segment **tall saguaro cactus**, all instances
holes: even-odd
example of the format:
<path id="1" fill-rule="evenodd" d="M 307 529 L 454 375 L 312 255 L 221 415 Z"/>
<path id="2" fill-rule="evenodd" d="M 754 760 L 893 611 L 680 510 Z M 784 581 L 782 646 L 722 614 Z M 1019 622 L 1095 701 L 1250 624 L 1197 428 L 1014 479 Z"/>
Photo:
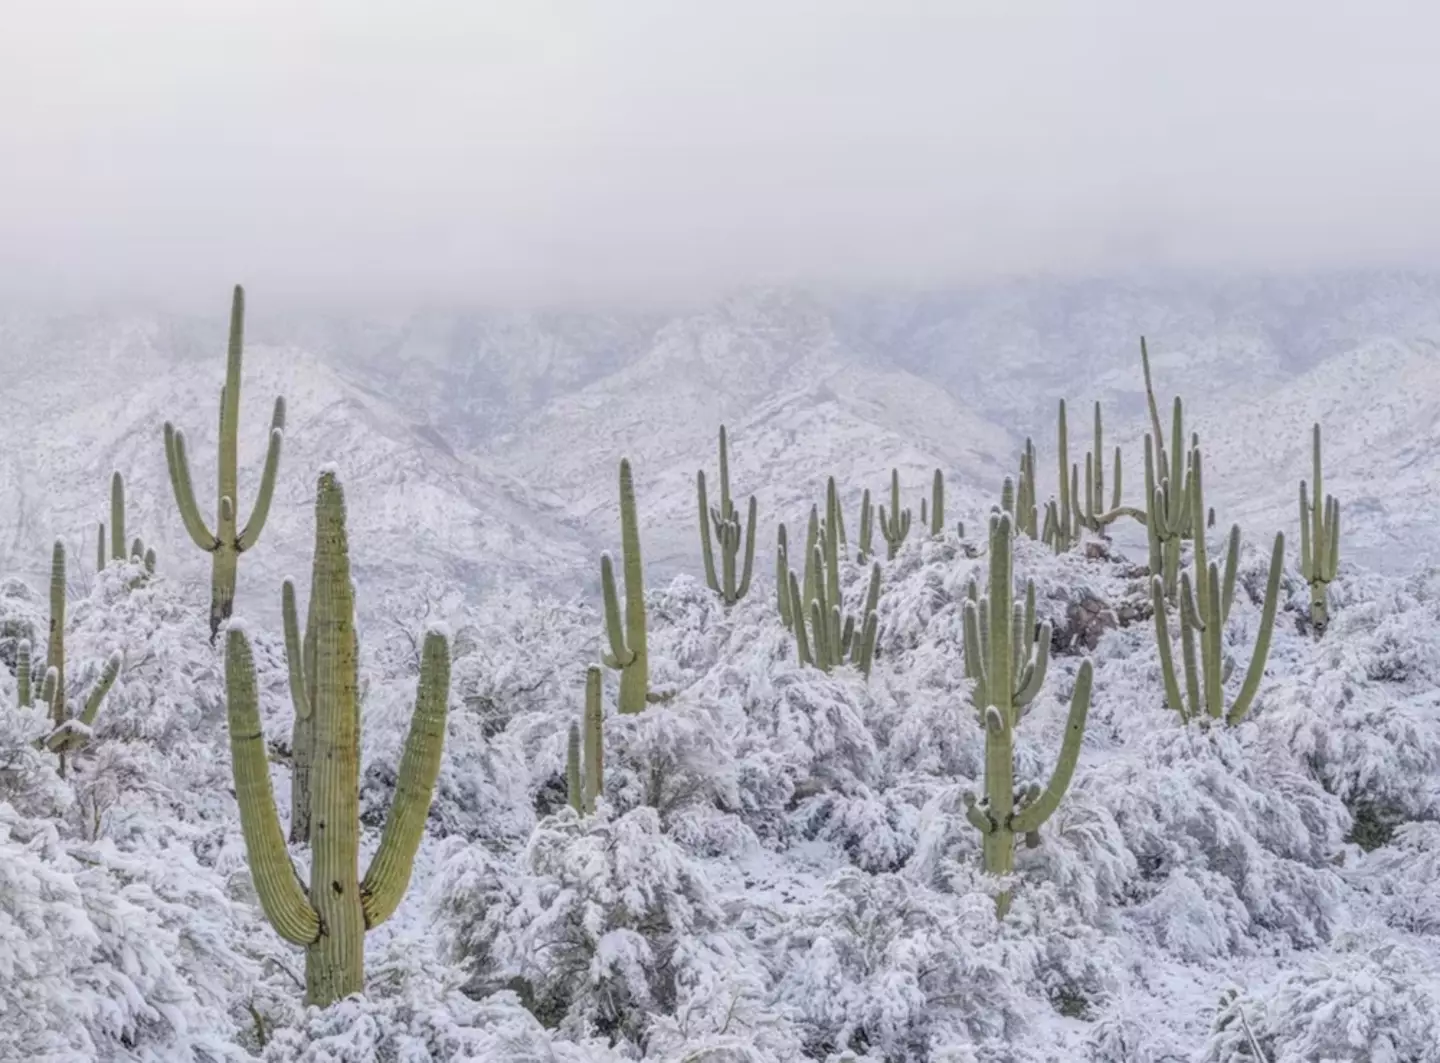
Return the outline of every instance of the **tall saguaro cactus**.
<path id="1" fill-rule="evenodd" d="M 312 580 L 314 645 L 313 752 L 310 798 L 312 851 L 310 883 L 307 890 L 290 860 L 271 787 L 267 752 L 259 716 L 252 650 L 243 625 L 232 623 L 227 634 L 226 671 L 229 731 L 237 798 L 252 877 L 265 915 L 283 939 L 306 948 L 306 1003 L 322 1007 L 364 989 L 364 933 L 390 918 L 406 892 L 438 775 L 445 731 L 450 672 L 449 647 L 445 634 L 435 629 L 425 635 L 416 706 L 400 765 L 395 793 L 378 848 L 362 880 L 359 874 L 359 721 L 357 647 L 343 490 L 332 471 L 321 474 L 317 494 L 316 546 Z"/>
<path id="2" fill-rule="evenodd" d="M 1317 637 L 1322 636 L 1329 622 L 1328 586 L 1335 578 L 1338 570 L 1340 519 L 1338 499 L 1323 493 L 1320 425 L 1315 423 L 1312 430 L 1313 496 L 1308 493 L 1306 481 L 1301 480 L 1299 491 L 1301 571 L 1310 589 L 1310 614 L 1313 631 Z"/>
<path id="3" fill-rule="evenodd" d="M 932 496 L 929 511 L 930 535 L 934 538 L 940 538 L 944 532 L 944 480 L 942 471 L 938 468 L 934 471 L 932 483 Z"/>
<path id="4" fill-rule="evenodd" d="M 273 497 L 284 432 L 285 408 L 283 396 L 275 400 L 267 454 L 254 509 L 242 529 L 238 522 L 238 434 L 245 300 L 243 288 L 237 284 L 233 294 L 225 384 L 222 388 L 218 446 L 218 497 L 215 530 L 206 525 L 194 496 L 184 434 L 168 420 L 164 427 L 166 454 L 171 484 L 185 528 L 197 546 L 212 556 L 212 594 L 210 621 L 212 642 L 233 609 L 238 555 L 253 546 L 264 527 Z"/>
<path id="5" fill-rule="evenodd" d="M 110 506 L 109 543 L 108 553 L 106 546 L 106 525 L 103 521 L 98 524 L 97 545 L 97 569 L 103 572 L 110 562 L 130 560 L 143 563 L 147 571 L 153 574 L 157 558 L 153 548 L 147 548 L 143 540 L 137 536 L 128 545 L 128 554 L 125 532 L 125 489 L 123 475 L 117 470 L 112 473 Z"/>
<path id="6" fill-rule="evenodd" d="M 908 534 L 911 526 L 912 513 L 909 509 L 901 510 L 901 502 L 898 469 L 892 469 L 891 489 L 890 493 L 891 503 L 888 513 L 884 504 L 879 506 L 879 519 L 881 530 L 887 544 L 887 560 L 893 560 Z"/>
<path id="7" fill-rule="evenodd" d="M 989 530 L 989 578 L 987 594 L 973 597 L 964 604 L 964 630 L 967 671 L 975 680 L 975 704 L 980 710 L 986 735 L 985 797 L 978 801 L 973 793 L 966 793 L 967 818 L 982 834 L 983 865 L 989 874 L 1008 875 L 1014 867 L 1015 834 L 1024 835 L 1029 846 L 1039 843 L 1038 830 L 1058 807 L 1070 783 L 1077 764 L 1090 702 L 1092 667 L 1087 659 L 1080 667 L 1073 692 L 1062 747 L 1048 786 L 1030 785 L 1017 795 L 1014 776 L 1014 731 L 1044 679 L 1050 633 L 1047 623 L 1035 637 L 1033 584 L 1027 588 L 1025 607 L 1014 602 L 1011 516 L 1007 513 L 992 513 Z M 1002 917 L 1009 911 L 1009 892 L 997 897 L 997 913 Z"/>
<path id="8" fill-rule="evenodd" d="M 745 596 L 750 586 L 754 560 L 757 505 L 754 495 L 749 498 L 747 524 L 743 537 L 744 551 L 743 567 L 737 585 L 737 560 L 740 555 L 742 536 L 739 514 L 731 501 L 726 428 L 722 425 L 719 432 L 720 480 L 721 498 L 718 506 L 712 508 L 708 503 L 704 470 L 697 471 L 697 491 L 704 566 L 709 587 L 721 596 L 726 605 L 731 605 Z M 717 576 L 711 533 L 712 526 L 721 550 L 721 568 Z"/>
<path id="9" fill-rule="evenodd" d="M 601 571 L 606 633 L 610 648 L 601 658 L 606 666 L 621 672 L 618 710 L 630 714 L 642 712 L 649 700 L 646 615 L 641 554 L 632 472 L 628 458 L 622 458 L 619 471 L 622 550 L 626 600 L 623 620 L 616 587 L 612 560 L 608 553 L 602 555 Z"/>

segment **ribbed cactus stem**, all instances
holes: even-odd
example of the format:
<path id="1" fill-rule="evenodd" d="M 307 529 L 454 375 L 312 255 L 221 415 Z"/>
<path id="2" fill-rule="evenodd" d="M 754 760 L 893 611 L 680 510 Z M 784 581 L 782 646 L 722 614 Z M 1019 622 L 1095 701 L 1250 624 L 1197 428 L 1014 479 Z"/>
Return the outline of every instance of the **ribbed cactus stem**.
<path id="1" fill-rule="evenodd" d="M 582 788 L 580 727 L 573 721 L 568 728 L 566 756 L 566 785 L 567 799 L 570 806 L 577 814 L 585 814 Z"/>
<path id="2" fill-rule="evenodd" d="M 98 523 L 97 538 L 97 571 L 103 572 L 107 566 L 108 562 L 108 558 L 106 538 L 106 526 L 104 522 Z"/>
<path id="3" fill-rule="evenodd" d="M 746 530 L 742 533 L 738 514 L 731 500 L 726 429 L 722 424 L 719 437 L 721 498 L 719 505 L 713 507 L 708 504 L 706 481 L 703 470 L 697 472 L 697 492 L 704 567 L 708 586 L 720 595 L 727 606 L 744 597 L 750 586 L 754 560 L 757 505 L 753 495 L 749 500 Z M 712 541 L 712 528 L 721 550 L 721 565 L 717 574 Z M 738 565 L 742 544 L 744 549 L 743 570 Z"/>
<path id="4" fill-rule="evenodd" d="M 112 473 L 111 490 L 111 510 L 110 523 L 111 545 L 111 561 L 126 561 L 125 510 L 125 492 L 123 476 L 118 470 Z"/>
<path id="5" fill-rule="evenodd" d="M 312 860 L 308 896 L 290 861 L 270 785 L 268 761 L 259 720 L 251 649 L 242 626 L 232 624 L 227 637 L 227 685 L 233 770 L 252 876 L 266 915 L 284 939 L 306 946 L 306 1003 L 322 1007 L 363 989 L 364 933 L 392 915 L 407 889 L 438 775 L 447 717 L 450 668 L 448 640 L 438 630 L 425 633 L 416 703 L 399 768 L 394 796 L 377 850 L 362 881 L 359 876 L 359 732 L 357 643 L 343 491 L 332 471 L 319 478 L 316 507 L 316 546 L 312 577 L 311 625 L 314 630 L 313 752 L 310 793 Z"/>
<path id="6" fill-rule="evenodd" d="M 1043 623 L 1035 634 L 1035 600 L 1033 584 L 1028 584 L 1023 604 L 1014 603 L 1011 516 L 1000 510 L 991 515 L 988 592 L 981 597 L 972 583 L 962 611 L 966 675 L 974 681 L 973 699 L 986 735 L 984 802 L 978 802 L 972 793 L 966 796 L 967 818 L 981 832 L 984 868 L 993 875 L 1007 875 L 1014 869 L 1014 834 L 1021 833 L 1036 841 L 1039 827 L 1053 814 L 1068 787 L 1076 766 L 1088 711 L 1092 673 L 1089 661 L 1083 662 L 1077 677 L 1061 751 L 1049 785 L 1042 792 L 1037 786 L 1026 791 L 1017 805 L 1014 781 L 1014 729 L 1043 682 L 1048 660 L 1050 626 Z M 1009 909 L 1009 892 L 997 896 L 997 912 L 1002 918 Z"/>
<path id="7" fill-rule="evenodd" d="M 52 722 L 56 728 L 63 726 L 67 719 L 67 707 L 65 703 L 66 685 L 64 631 L 66 616 L 66 553 L 63 541 L 57 539 L 53 545 L 49 594 L 50 598 L 50 609 L 46 663 L 47 669 L 55 673 L 56 697 L 49 698 Z"/>
<path id="8" fill-rule="evenodd" d="M 603 749 L 603 678 L 601 668 L 591 665 L 587 671 L 583 728 L 582 761 L 583 811 L 590 814 L 595 811 L 597 798 L 604 792 Z"/>
<path id="9" fill-rule="evenodd" d="M 1061 399 L 1058 407 L 1057 430 L 1058 490 L 1057 525 L 1055 529 L 1057 550 L 1068 550 L 1077 537 L 1072 525 L 1074 501 L 1072 491 L 1071 468 L 1069 460 L 1067 410 L 1066 401 Z"/>
<path id="10" fill-rule="evenodd" d="M 601 569 L 606 631 L 611 651 L 602 658 L 606 665 L 621 672 L 619 712 L 631 714 L 643 711 L 648 701 L 648 658 L 646 650 L 646 618 L 641 553 L 632 472 L 628 459 L 622 459 L 620 465 L 620 505 L 622 540 L 622 555 L 625 583 L 625 611 L 622 619 L 612 562 L 608 554 L 602 556 Z"/>
<path id="11" fill-rule="evenodd" d="M 237 285 L 233 293 L 225 384 L 221 392 L 218 445 L 217 518 L 214 532 L 207 527 L 194 495 L 184 434 L 167 421 L 164 430 L 167 462 L 172 488 L 185 528 L 197 546 L 212 556 L 212 593 L 210 623 L 212 642 L 233 609 L 238 555 L 253 546 L 264 527 L 273 497 L 284 433 L 285 406 L 283 397 L 275 400 L 268 447 L 256 501 L 249 519 L 241 530 L 237 522 L 238 434 L 245 300 L 243 288 Z"/>
<path id="12" fill-rule="evenodd" d="M 1321 451 L 1321 428 L 1317 422 L 1312 428 L 1313 495 L 1307 494 L 1307 483 L 1302 479 L 1300 486 L 1301 571 L 1310 589 L 1310 614 L 1312 630 L 1317 637 L 1323 635 L 1329 623 L 1328 586 L 1336 577 L 1338 570 L 1340 520 L 1338 501 L 1334 497 L 1324 494 Z"/>
<path id="13" fill-rule="evenodd" d="M 775 578 L 777 593 L 777 606 L 783 624 L 789 630 L 793 624 L 793 609 L 790 595 L 788 546 L 786 525 L 779 523 L 777 530 L 777 540 L 775 570 Z"/>
<path id="14" fill-rule="evenodd" d="M 314 605 L 316 598 L 312 587 L 310 612 L 303 637 L 299 627 L 294 581 L 286 578 L 282 584 L 282 621 L 293 711 L 292 742 L 290 842 L 297 844 L 309 843 L 311 807 L 310 786 L 313 749 L 314 718 L 312 709 L 315 690 L 314 677 Z"/>
<path id="15" fill-rule="evenodd" d="M 16 657 L 17 699 L 19 707 L 31 707 L 33 703 L 31 676 L 31 643 L 29 639 L 23 639 L 18 643 Z"/>

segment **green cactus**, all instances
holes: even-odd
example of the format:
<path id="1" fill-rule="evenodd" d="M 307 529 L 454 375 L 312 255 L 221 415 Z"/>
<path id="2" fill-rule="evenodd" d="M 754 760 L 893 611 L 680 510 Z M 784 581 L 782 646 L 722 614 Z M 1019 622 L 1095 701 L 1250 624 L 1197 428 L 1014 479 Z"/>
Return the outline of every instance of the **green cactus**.
<path id="1" fill-rule="evenodd" d="M 285 425 L 284 397 L 276 398 L 264 467 L 254 508 L 244 528 L 238 526 L 237 464 L 240 391 L 244 325 L 244 289 L 237 284 L 233 294 L 225 384 L 221 392 L 217 518 L 214 532 L 207 526 L 196 503 L 183 432 L 167 421 L 164 427 L 165 448 L 171 484 L 185 528 L 197 546 L 212 556 L 212 595 L 210 613 L 211 641 L 215 640 L 221 624 L 232 614 L 238 556 L 253 546 L 264 527 L 273 497 Z"/>
<path id="2" fill-rule="evenodd" d="M 125 494 L 123 476 L 118 470 L 112 473 L 111 492 L 111 560 L 122 561 L 126 560 L 125 513 Z"/>
<path id="3" fill-rule="evenodd" d="M 1078 530 L 1073 523 L 1073 503 L 1072 499 L 1068 439 L 1067 406 L 1065 400 L 1061 398 L 1058 409 L 1057 441 L 1058 455 L 1058 485 L 1059 495 L 1054 534 L 1057 538 L 1053 542 L 1058 553 L 1071 548 L 1078 539 Z"/>
<path id="4" fill-rule="evenodd" d="M 97 571 L 102 572 L 106 569 L 108 562 L 108 556 L 106 546 L 106 526 L 104 522 L 98 523 L 97 544 Z"/>
<path id="5" fill-rule="evenodd" d="M 1017 531 L 1033 539 L 1040 538 L 1040 529 L 1038 519 L 1039 508 L 1037 503 L 1036 464 L 1036 451 L 1032 439 L 1027 437 L 1021 456 L 1019 476 L 1016 487 L 1016 495 L 1014 521 Z"/>
<path id="6" fill-rule="evenodd" d="M 60 757 L 59 770 L 62 777 L 67 771 L 67 754 L 83 745 L 89 728 L 93 725 L 103 701 L 118 676 L 123 658 L 118 651 L 111 654 L 102 667 L 98 678 L 83 702 L 78 714 L 73 713 L 67 695 L 64 629 L 66 617 L 66 552 L 63 541 L 57 539 L 53 545 L 50 584 L 50 611 L 47 649 L 41 698 L 48 706 L 53 728 L 42 744 Z M 21 685 L 22 704 L 28 704 L 32 691 L 33 662 L 29 661 L 30 647 L 26 645 L 26 675 Z"/>
<path id="7" fill-rule="evenodd" d="M 594 814 L 597 797 L 603 793 L 603 725 L 602 672 L 598 666 L 591 666 L 587 672 L 584 713 L 582 718 L 583 740 L 580 725 L 572 723 L 569 731 L 567 751 L 567 785 L 569 804 L 580 815 Z"/>
<path id="8" fill-rule="evenodd" d="M 265 914 L 283 939 L 306 948 L 306 1004 L 323 1007 L 364 989 L 364 934 L 391 916 L 406 892 L 438 775 L 445 731 L 450 672 L 447 636 L 434 629 L 425 635 L 416 705 L 400 766 L 393 800 L 377 851 L 362 881 L 359 875 L 359 694 L 356 632 L 343 491 L 332 471 L 319 477 L 311 612 L 314 637 L 313 764 L 311 783 L 312 862 L 308 893 L 290 859 L 272 791 L 267 753 L 259 716 L 253 656 L 243 625 L 232 623 L 227 632 L 226 671 L 229 731 L 235 787 L 252 878 Z"/>
<path id="9" fill-rule="evenodd" d="M 311 829 L 311 787 L 315 722 L 313 710 L 316 694 L 315 654 L 316 640 L 315 613 L 317 598 L 313 584 L 304 634 L 299 628 L 294 581 L 287 578 L 282 582 L 282 621 L 293 710 L 292 745 L 290 841 L 295 844 L 309 844 Z"/>
<path id="10" fill-rule="evenodd" d="M 601 570 L 606 630 L 610 651 L 601 656 L 605 666 L 622 672 L 618 708 L 621 713 L 640 713 L 651 699 L 648 688 L 648 664 L 643 573 L 633 480 L 629 460 L 622 458 L 619 473 L 623 563 L 626 601 L 623 621 L 616 587 L 612 561 L 609 553 L 602 555 Z"/>
<path id="11" fill-rule="evenodd" d="M 828 672 L 847 661 L 868 677 L 872 668 L 878 625 L 877 610 L 881 578 L 879 562 L 872 562 L 871 579 L 858 625 L 856 617 L 845 615 L 840 580 L 840 554 L 831 529 L 838 527 L 834 519 L 829 519 L 816 529 L 805 583 L 785 564 L 785 570 L 778 576 L 788 588 L 788 609 L 782 609 L 782 618 L 795 637 L 799 662 Z M 839 502 L 832 500 L 827 506 L 833 516 Z"/>
<path id="12" fill-rule="evenodd" d="M 737 586 L 737 559 L 740 553 L 742 538 L 739 516 L 731 500 L 730 491 L 726 429 L 722 424 L 719 436 L 721 500 L 718 507 L 709 507 L 704 471 L 697 471 L 697 491 L 704 566 L 708 585 L 721 596 L 727 607 L 744 597 L 750 586 L 754 558 L 757 505 L 753 494 L 749 500 L 747 526 L 743 539 L 745 549 L 742 574 Z M 718 577 L 714 557 L 711 531 L 712 525 L 721 549 L 721 568 Z"/>
<path id="13" fill-rule="evenodd" d="M 31 676 L 31 643 L 29 639 L 23 639 L 17 644 L 16 659 L 17 701 L 19 707 L 26 708 L 33 706 Z"/>
<path id="14" fill-rule="evenodd" d="M 789 571 L 788 548 L 786 527 L 782 522 L 777 529 L 777 541 L 775 571 L 775 578 L 777 593 L 777 605 L 782 622 L 787 629 L 791 628 L 793 613 L 789 593 L 788 577 Z"/>
<path id="15" fill-rule="evenodd" d="M 944 533 L 944 481 L 942 471 L 938 468 L 934 471 L 932 486 L 932 495 L 929 516 L 930 535 L 934 538 L 941 538 Z"/>
<path id="16" fill-rule="evenodd" d="M 972 581 L 964 608 L 965 667 L 975 683 L 974 703 L 980 711 L 986 735 L 985 798 L 978 802 L 973 792 L 965 795 L 968 820 L 982 833 L 983 864 L 988 873 L 1005 876 L 1013 871 L 1015 834 L 1024 835 L 1028 846 L 1039 844 L 1039 828 L 1054 813 L 1068 788 L 1078 760 L 1090 702 L 1092 668 L 1088 659 L 1081 665 L 1076 680 L 1060 754 L 1047 788 L 1032 783 L 1017 795 L 1014 776 L 1014 730 L 1044 680 L 1050 639 L 1049 624 L 1042 624 L 1036 636 L 1033 583 L 1027 587 L 1025 606 L 1014 603 L 1011 516 L 995 511 L 989 525 L 990 558 L 988 592 L 982 597 Z M 1009 910 L 1009 892 L 997 896 L 997 913 L 1002 918 Z"/>
<path id="17" fill-rule="evenodd" d="M 864 564 L 872 560 L 873 546 L 873 531 L 874 517 L 870 491 L 867 487 L 863 492 L 860 512 L 857 563 Z"/>
<path id="18" fill-rule="evenodd" d="M 1123 517 L 1132 517 L 1144 525 L 1149 518 L 1145 510 L 1123 505 L 1123 460 L 1121 447 L 1116 446 L 1113 451 L 1113 480 L 1109 504 L 1105 507 L 1105 489 L 1102 412 L 1100 402 L 1094 404 L 1094 449 L 1087 451 L 1084 460 L 1083 509 L 1081 505 L 1081 475 L 1078 463 L 1071 466 L 1071 479 L 1070 494 L 1076 531 L 1082 529 L 1101 536 L 1108 526 Z"/>
<path id="19" fill-rule="evenodd" d="M 888 515 L 884 505 L 879 506 L 879 521 L 882 533 L 887 543 L 887 560 L 893 560 L 908 534 L 911 526 L 911 511 L 907 509 L 901 510 L 898 469 L 892 469 L 891 492 L 891 505 Z"/>
<path id="20" fill-rule="evenodd" d="M 1329 623 L 1328 586 L 1335 578 L 1338 570 L 1340 524 L 1339 503 L 1335 497 L 1323 493 L 1320 424 L 1314 423 L 1312 435 L 1313 478 L 1313 502 L 1305 481 L 1301 481 L 1299 490 L 1301 571 L 1310 588 L 1310 613 L 1312 628 L 1317 638 L 1323 635 Z"/>
<path id="21" fill-rule="evenodd" d="M 1196 536 L 1195 577 L 1193 584 L 1188 570 L 1179 579 L 1179 626 L 1185 687 L 1183 695 L 1174 663 L 1162 577 L 1153 575 L 1151 585 L 1158 651 L 1168 706 L 1176 710 L 1185 724 L 1193 719 L 1221 721 L 1233 727 L 1247 715 L 1264 673 L 1279 599 L 1280 580 L 1284 569 L 1284 537 L 1279 533 L 1275 538 L 1259 630 L 1241 690 L 1230 707 L 1226 709 L 1224 687 L 1233 670 L 1233 660 L 1224 657 L 1224 631 L 1234 594 L 1239 546 L 1239 527 L 1231 529 L 1223 579 L 1220 564 L 1206 559 L 1203 531 Z M 1203 501 L 1200 452 L 1192 452 L 1191 505 L 1203 512 Z"/>
<path id="22" fill-rule="evenodd" d="M 1170 453 L 1153 437 L 1147 434 L 1145 444 L 1145 487 L 1147 506 L 1145 521 L 1147 532 L 1151 573 L 1162 577 L 1167 600 L 1174 601 L 1177 592 L 1182 541 L 1195 538 L 1195 529 L 1205 527 L 1196 515 L 1207 511 L 1192 509 L 1192 486 L 1187 479 L 1193 466 L 1193 455 L 1198 448 L 1198 436 L 1191 435 L 1189 450 L 1185 446 L 1182 400 L 1177 395 L 1173 403 Z M 1211 509 L 1208 522 L 1213 525 L 1214 515 Z"/>

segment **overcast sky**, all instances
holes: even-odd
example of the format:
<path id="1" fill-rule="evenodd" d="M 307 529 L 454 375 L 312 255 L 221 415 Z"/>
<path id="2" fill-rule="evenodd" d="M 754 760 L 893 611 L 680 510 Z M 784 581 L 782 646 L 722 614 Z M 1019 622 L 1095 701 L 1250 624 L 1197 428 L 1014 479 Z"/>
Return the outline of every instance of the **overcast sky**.
<path id="1" fill-rule="evenodd" d="M 1268 266 L 1415 262 L 1440 249 L 1440 3 L 1351 0 L 1200 2 L 1079 0 L 905 3 L 594 0 L 590 3 L 264 0 L 0 0 L 0 295 L 12 300 L 135 300 L 173 308 L 223 308 L 231 282 L 247 282 L 253 302 L 391 308 L 428 301 L 646 304 L 700 298 L 750 283 L 930 285 L 1032 270 L 1078 272 L 1148 264 Z"/>

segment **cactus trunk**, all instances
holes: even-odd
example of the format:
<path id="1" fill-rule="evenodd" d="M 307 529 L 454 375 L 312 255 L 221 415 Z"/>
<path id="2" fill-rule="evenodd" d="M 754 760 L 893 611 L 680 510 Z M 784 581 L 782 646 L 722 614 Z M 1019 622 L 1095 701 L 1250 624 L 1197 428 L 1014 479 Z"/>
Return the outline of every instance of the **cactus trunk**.
<path id="1" fill-rule="evenodd" d="M 630 714 L 642 712 L 649 700 L 646 622 L 642 562 L 632 472 L 628 459 L 622 459 L 620 465 L 620 501 L 623 571 L 625 582 L 625 608 L 622 620 L 612 561 L 608 554 L 603 556 L 601 566 L 606 632 L 611 649 L 603 658 L 606 665 L 621 672 L 619 712 Z"/>

